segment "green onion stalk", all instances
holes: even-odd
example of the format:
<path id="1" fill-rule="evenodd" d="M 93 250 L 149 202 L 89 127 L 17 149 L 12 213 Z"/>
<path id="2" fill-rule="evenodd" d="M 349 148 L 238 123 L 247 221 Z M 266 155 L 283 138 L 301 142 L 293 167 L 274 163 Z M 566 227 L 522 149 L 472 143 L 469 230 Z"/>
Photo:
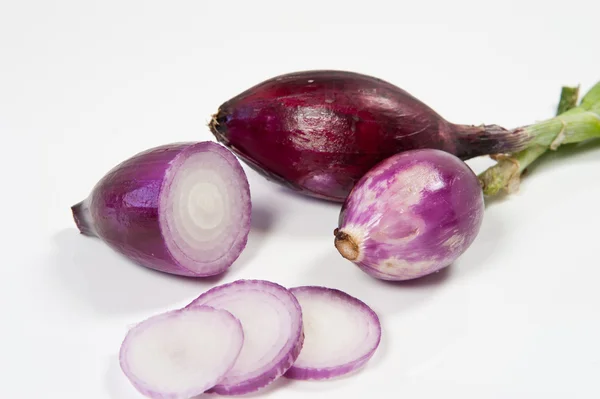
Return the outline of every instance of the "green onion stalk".
<path id="1" fill-rule="evenodd" d="M 510 154 L 496 154 L 491 157 L 498 162 L 480 174 L 479 179 L 485 196 L 494 196 L 502 192 L 513 193 L 518 190 L 522 175 L 527 168 L 540 157 L 548 151 L 555 151 L 563 145 L 577 143 L 600 137 L 600 81 L 589 90 L 578 105 L 579 87 L 562 87 L 561 96 L 555 117 L 538 123 L 520 128 L 526 136 L 532 137 L 526 148 L 518 152 Z"/>

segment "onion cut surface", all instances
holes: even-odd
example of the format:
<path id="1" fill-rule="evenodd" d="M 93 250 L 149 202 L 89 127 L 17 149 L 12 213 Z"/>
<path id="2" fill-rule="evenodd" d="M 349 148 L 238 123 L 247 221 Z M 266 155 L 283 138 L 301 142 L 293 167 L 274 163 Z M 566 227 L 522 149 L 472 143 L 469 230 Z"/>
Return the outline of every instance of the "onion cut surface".
<path id="1" fill-rule="evenodd" d="M 159 218 L 164 231 L 166 245 L 176 261 L 197 275 L 213 275 L 221 273 L 238 257 L 246 243 L 250 225 L 250 196 L 245 174 L 235 157 L 228 151 L 211 143 L 208 151 L 184 153 L 176 159 L 167 174 L 158 208 L 165 211 L 159 213 Z"/>
<path id="2" fill-rule="evenodd" d="M 241 351 L 244 340 L 243 330 L 239 321 L 230 312 L 202 306 L 172 311 L 154 316 L 140 323 L 129 331 L 122 344 L 119 357 L 122 370 L 136 389 L 145 396 L 163 399 L 185 399 L 201 394 L 216 384 L 234 365 Z"/>
<path id="3" fill-rule="evenodd" d="M 371 308 L 361 301 L 339 290 L 324 287 L 310 286 L 290 288 L 302 307 L 305 340 L 301 353 L 292 367 L 286 372 L 285 377 L 293 379 L 306 380 L 322 380 L 345 375 L 362 367 L 374 354 L 381 340 L 381 326 L 378 316 Z"/>
<path id="4" fill-rule="evenodd" d="M 228 269 L 245 248 L 250 228 L 251 202 L 249 186 L 246 175 L 240 163 L 230 150 L 214 142 L 174 143 L 149 149 L 135 155 L 113 168 L 97 183 L 86 199 L 72 207 L 73 217 L 82 234 L 98 237 L 114 249 L 133 261 L 146 267 L 173 274 L 196 277 L 217 275 Z"/>
<path id="5" fill-rule="evenodd" d="M 256 391 L 283 375 L 293 364 L 301 350 L 304 338 L 302 323 L 302 312 L 299 303 L 289 290 L 275 283 L 259 280 L 239 280 L 234 282 L 216 287 L 204 293 L 186 307 L 192 309 L 198 306 L 208 306 L 228 311 L 241 321 L 244 332 L 245 342 L 238 359 L 233 367 L 217 385 L 212 388 L 210 392 L 228 395 L 240 395 Z"/>

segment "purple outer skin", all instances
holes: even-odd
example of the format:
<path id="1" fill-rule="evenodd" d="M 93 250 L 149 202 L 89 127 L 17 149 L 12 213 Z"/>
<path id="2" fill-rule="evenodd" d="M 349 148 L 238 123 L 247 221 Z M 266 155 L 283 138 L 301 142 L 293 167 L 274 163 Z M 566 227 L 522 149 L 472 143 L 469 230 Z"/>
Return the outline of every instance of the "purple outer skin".
<path id="1" fill-rule="evenodd" d="M 207 141 L 198 143 L 174 143 L 152 148 L 137 154 L 116 166 L 111 170 L 97 183 L 88 197 L 71 208 L 76 225 L 82 234 L 90 236 L 97 236 L 112 248 L 136 263 L 148 268 L 171 274 L 194 277 L 203 277 L 222 273 L 238 258 L 246 245 L 250 228 L 251 203 L 248 180 L 245 173 L 236 157 L 226 148 L 216 143 Z M 173 180 L 177 166 L 188 156 L 200 152 L 214 152 L 225 158 L 239 178 L 239 187 L 244 199 L 247 218 L 242 221 L 237 238 L 226 255 L 210 264 L 219 269 L 209 273 L 198 273 L 188 269 L 175 259 L 166 245 L 165 238 L 171 232 L 161 223 L 160 216 L 162 211 L 160 206 L 161 198 L 168 192 L 169 184 Z"/>
<path id="2" fill-rule="evenodd" d="M 484 199 L 477 177 L 465 163 L 451 154 L 439 150 L 425 149 L 406 152 L 388 158 L 369 171 L 356 185 L 342 207 L 335 239 L 343 232 L 347 233 L 358 246 L 358 257 L 352 261 L 371 276 L 386 280 L 405 280 L 417 278 L 437 271 L 451 264 L 469 247 L 478 234 L 484 214 Z"/>
<path id="3" fill-rule="evenodd" d="M 466 159 L 481 155 L 514 152 L 523 148 L 530 137 L 521 129 L 511 131 L 496 125 L 469 126 L 450 123 L 428 106 L 397 86 L 377 78 L 347 71 L 315 70 L 287 74 L 271 78 L 248 89 L 222 104 L 210 124 L 210 129 L 217 140 L 229 148 L 246 163 L 266 178 L 306 195 L 342 203 L 354 184 L 375 164 L 396 153 L 421 148 L 441 149 Z"/>
<path id="4" fill-rule="evenodd" d="M 292 287 L 290 291 L 295 295 L 300 292 L 308 293 L 312 295 L 323 295 L 337 298 L 349 303 L 358 308 L 364 313 L 369 322 L 377 326 L 378 338 L 374 347 L 367 353 L 361 357 L 351 362 L 334 367 L 324 368 L 313 368 L 292 366 L 284 375 L 287 378 L 301 380 L 323 380 L 338 377 L 352 372 L 364 366 L 372 357 L 376 351 L 380 343 L 382 334 L 380 321 L 378 316 L 368 305 L 356 298 L 340 290 L 325 287 L 315 286 Z"/>
<path id="5" fill-rule="evenodd" d="M 288 296 L 293 306 L 289 311 L 296 313 L 299 318 L 299 327 L 294 333 L 290 341 L 295 343 L 284 353 L 285 347 L 277 357 L 280 358 L 277 362 L 266 369 L 263 373 L 256 377 L 238 384 L 229 386 L 217 384 L 206 393 L 216 393 L 222 395 L 241 395 L 257 391 L 271 383 L 283 375 L 291 367 L 298 357 L 302 348 L 304 340 L 304 332 L 302 320 L 302 310 L 297 300 L 293 294 L 283 286 L 269 281 L 261 280 L 238 280 L 231 283 L 221 285 L 208 290 L 186 306 L 186 308 L 198 306 L 211 306 L 210 301 L 211 297 L 224 295 L 231 295 L 237 292 L 242 292 L 249 288 L 256 289 L 261 291 L 272 292 Z"/>
<path id="6" fill-rule="evenodd" d="M 166 318 L 175 317 L 179 314 L 186 311 L 186 308 L 170 311 L 157 315 L 151 317 L 139 323 L 129 331 L 122 343 L 119 355 L 119 361 L 121 369 L 131 383 L 141 394 L 151 398 L 160 399 L 178 399 L 182 397 L 193 397 L 202 394 L 219 381 L 211 381 L 204 386 L 196 388 L 185 393 L 169 393 L 157 391 L 147 386 L 144 382 L 139 380 L 131 371 L 129 365 L 126 360 L 126 352 L 129 345 L 129 341 L 139 329 L 143 329 L 149 326 L 154 321 Z M 239 328 L 241 336 L 241 344 L 237 355 L 230 365 L 221 377 L 225 375 L 234 366 L 243 345 L 244 338 L 243 333 L 243 329 L 238 319 L 234 317 L 231 313 L 221 309 L 217 309 L 207 306 L 202 306 L 201 309 L 208 312 L 217 312 L 221 313 L 235 322 Z"/>

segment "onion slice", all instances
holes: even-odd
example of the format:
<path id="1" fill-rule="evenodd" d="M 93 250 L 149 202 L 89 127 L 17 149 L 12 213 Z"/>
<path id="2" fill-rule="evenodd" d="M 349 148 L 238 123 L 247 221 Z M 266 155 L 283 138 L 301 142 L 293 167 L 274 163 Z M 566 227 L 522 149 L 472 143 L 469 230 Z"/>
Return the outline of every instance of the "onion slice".
<path id="1" fill-rule="evenodd" d="M 289 290 L 275 283 L 261 280 L 239 280 L 234 282 L 216 287 L 204 293 L 186 307 L 192 309 L 198 306 L 208 306 L 228 311 L 241 321 L 244 332 L 245 342 L 238 359 L 233 367 L 217 385 L 212 388 L 210 392 L 227 395 L 238 395 L 254 392 L 266 386 L 284 374 L 292 365 L 300 353 L 304 339 L 301 308 L 297 300 Z"/>
<path id="2" fill-rule="evenodd" d="M 239 321 L 229 312 L 204 306 L 200 306 L 189 309 L 174 310 L 154 316 L 140 323 L 129 331 L 122 344 L 120 352 L 120 365 L 125 375 L 139 392 L 151 398 L 172 399 L 186 399 L 203 393 L 217 383 L 234 365 L 241 351 L 244 340 L 243 330 Z"/>
<path id="3" fill-rule="evenodd" d="M 347 374 L 362 367 L 374 354 L 380 342 L 381 336 L 381 326 L 377 314 L 368 306 L 358 299 L 338 290 L 324 287 L 310 286 L 290 288 L 302 307 L 305 340 L 302 350 L 294 365 L 286 373 L 284 377 L 301 380 L 323 380 Z"/>

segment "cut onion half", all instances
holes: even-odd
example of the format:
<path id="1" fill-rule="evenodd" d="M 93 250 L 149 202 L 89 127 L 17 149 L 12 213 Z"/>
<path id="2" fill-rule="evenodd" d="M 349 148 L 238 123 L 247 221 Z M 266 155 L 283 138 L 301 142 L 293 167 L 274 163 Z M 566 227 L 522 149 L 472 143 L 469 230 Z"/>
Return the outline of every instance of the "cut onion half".
<path id="1" fill-rule="evenodd" d="M 200 142 L 167 144 L 145 150 L 125 160 L 114 167 L 100 179 L 85 199 L 72 206 L 73 218 L 81 233 L 88 236 L 96 236 L 109 246 L 134 262 L 148 268 L 172 274 L 194 277 L 213 276 L 225 272 L 240 256 L 247 243 L 251 220 L 251 197 L 247 177 L 240 163 L 230 150 L 215 142 Z"/>
<path id="2" fill-rule="evenodd" d="M 220 381 L 233 366 L 241 352 L 244 340 L 243 330 L 239 321 L 229 312 L 204 306 L 200 306 L 192 308 L 171 311 L 154 316 L 140 323 L 129 331 L 122 344 L 119 357 L 122 370 L 135 388 L 142 394 L 151 398 L 170 399 L 186 399 L 203 393 Z"/>
<path id="3" fill-rule="evenodd" d="M 240 280 L 216 287 L 206 292 L 189 304 L 188 308 L 199 306 L 208 306 L 229 311 L 240 321 L 244 331 L 245 342 L 239 357 L 233 367 L 217 385 L 209 391 L 225 395 L 241 395 L 256 391 L 266 386 L 284 374 L 293 364 L 301 350 L 304 337 L 302 325 L 302 312 L 299 303 L 289 290 L 275 283 L 261 280 Z"/>
<path id="4" fill-rule="evenodd" d="M 358 299 L 338 290 L 324 287 L 310 286 L 290 288 L 302 307 L 305 340 L 301 353 L 292 367 L 286 373 L 284 377 L 301 380 L 322 380 L 345 375 L 362 367 L 374 354 L 380 342 L 381 336 L 381 326 L 377 314 L 368 306 Z"/>

